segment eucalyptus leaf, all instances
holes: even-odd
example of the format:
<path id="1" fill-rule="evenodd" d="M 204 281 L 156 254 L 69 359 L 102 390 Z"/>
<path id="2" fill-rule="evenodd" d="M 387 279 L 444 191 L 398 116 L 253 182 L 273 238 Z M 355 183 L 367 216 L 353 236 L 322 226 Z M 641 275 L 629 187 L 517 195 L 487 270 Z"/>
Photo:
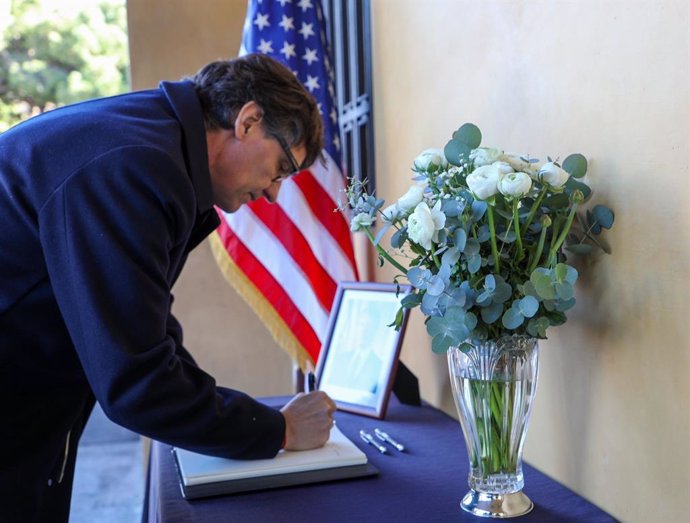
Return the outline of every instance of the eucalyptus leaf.
<path id="1" fill-rule="evenodd" d="M 440 295 L 437 303 L 438 307 L 441 311 L 446 311 L 450 307 L 462 307 L 465 305 L 466 297 L 465 293 L 459 288 L 456 288 L 449 291 L 448 290 Z"/>
<path id="2" fill-rule="evenodd" d="M 503 209 L 498 207 L 494 207 L 494 212 L 508 221 L 512 220 L 513 216 L 512 210 Z"/>
<path id="3" fill-rule="evenodd" d="M 478 254 L 471 254 L 470 256 L 466 255 L 467 265 L 467 269 L 470 274 L 475 274 L 481 268 L 482 260 L 481 256 Z"/>
<path id="4" fill-rule="evenodd" d="M 584 200 L 588 199 L 592 192 L 589 186 L 579 181 L 575 177 L 570 177 L 564 186 L 568 195 L 572 194 L 576 190 L 580 190 L 584 196 Z"/>
<path id="5" fill-rule="evenodd" d="M 454 241 L 455 245 L 460 252 L 464 251 L 467 240 L 467 234 L 465 230 L 461 228 L 457 228 L 454 233 Z"/>
<path id="6" fill-rule="evenodd" d="M 575 153 L 570 155 L 563 161 L 562 168 L 567 172 L 574 178 L 580 178 L 584 177 L 587 171 L 588 164 L 586 159 L 583 155 L 579 153 Z"/>
<path id="7" fill-rule="evenodd" d="M 511 285 L 506 282 L 501 276 L 496 276 L 497 281 L 495 291 L 493 297 L 494 302 L 503 303 L 511 297 L 512 293 L 512 289 Z"/>
<path id="8" fill-rule="evenodd" d="M 484 201 L 480 201 L 474 200 L 471 205 L 472 211 L 471 218 L 472 222 L 477 222 L 482 219 L 488 208 L 488 204 Z"/>
<path id="9" fill-rule="evenodd" d="M 481 143 L 482 135 L 480 129 L 475 125 L 471 123 L 464 123 L 458 130 L 453 133 L 453 138 L 467 145 L 471 149 L 475 149 L 479 147 Z"/>
<path id="10" fill-rule="evenodd" d="M 426 289 L 427 284 L 432 274 L 430 270 L 417 267 L 413 267 L 407 272 L 407 277 L 411 285 L 416 288 L 421 289 Z"/>
<path id="11" fill-rule="evenodd" d="M 596 235 L 600 234 L 602 230 L 601 226 L 590 210 L 586 211 L 587 228 L 590 232 Z"/>
<path id="12" fill-rule="evenodd" d="M 407 227 L 404 227 L 394 233 L 391 238 L 391 246 L 397 249 L 401 248 L 404 244 L 408 237 L 407 232 Z"/>
<path id="13" fill-rule="evenodd" d="M 461 249 L 456 246 L 452 246 L 445 251 L 442 256 L 441 260 L 443 266 L 451 267 L 459 260 L 461 253 Z"/>
<path id="14" fill-rule="evenodd" d="M 511 307 L 503 314 L 502 321 L 503 326 L 507 328 L 512 330 L 517 328 L 523 324 L 525 319 L 518 309 Z"/>
<path id="15" fill-rule="evenodd" d="M 465 206 L 460 202 L 454 199 L 444 199 L 441 205 L 441 209 L 447 218 L 451 218 L 456 217 L 461 214 Z M 440 180 L 443 185 L 444 181 Z"/>
<path id="16" fill-rule="evenodd" d="M 546 329 L 550 326 L 549 320 L 545 317 L 541 317 L 537 318 L 534 318 L 529 321 L 527 327 L 527 333 L 535 337 L 542 338 L 546 338 Z"/>
<path id="17" fill-rule="evenodd" d="M 500 318 L 503 312 L 503 305 L 500 303 L 493 303 L 491 306 L 481 309 L 480 314 L 483 321 L 487 324 L 491 324 Z"/>
<path id="18" fill-rule="evenodd" d="M 481 307 L 486 307 L 492 304 L 492 295 L 491 291 L 487 290 L 486 290 L 478 294 L 476 300 L 476 304 L 480 306 Z"/>
<path id="19" fill-rule="evenodd" d="M 466 255 L 478 254 L 480 250 L 480 244 L 476 238 L 471 238 L 467 240 L 465 247 L 463 251 Z"/>
<path id="20" fill-rule="evenodd" d="M 560 263 L 556 265 L 554 272 L 556 281 L 561 282 L 567 282 L 573 285 L 576 283 L 578 276 L 578 272 L 575 268 L 564 263 Z"/>
<path id="21" fill-rule="evenodd" d="M 464 321 L 465 325 L 469 331 L 471 331 L 477 326 L 478 320 L 476 316 L 476 315 L 471 312 L 466 312 Z"/>
<path id="22" fill-rule="evenodd" d="M 444 149 L 444 153 L 448 162 L 453 165 L 460 166 L 462 162 L 468 160 L 471 148 L 461 141 L 452 138 L 446 145 Z"/>
<path id="23" fill-rule="evenodd" d="M 530 318 L 534 316 L 538 310 L 539 306 L 538 300 L 532 296 L 524 296 L 519 302 L 519 307 L 520 311 L 525 317 Z"/>
<path id="24" fill-rule="evenodd" d="M 602 228 L 609 229 L 611 228 L 614 222 L 614 214 L 612 210 L 606 206 L 600 204 L 594 206 L 592 210 L 591 214 L 597 222 Z"/>
<path id="25" fill-rule="evenodd" d="M 439 296 L 437 295 L 432 295 L 427 292 L 424 295 L 421 302 L 420 307 L 421 312 L 427 316 L 443 316 L 438 306 Z"/>
<path id="26" fill-rule="evenodd" d="M 569 206 L 569 199 L 568 195 L 564 193 L 555 194 L 546 198 L 542 201 L 542 205 L 551 209 L 556 209 L 565 208 Z"/>
<path id="27" fill-rule="evenodd" d="M 415 307 L 421 304 L 422 300 L 422 295 L 418 293 L 411 293 L 402 298 L 401 302 L 401 306 L 405 308 L 410 309 Z"/>
<path id="28" fill-rule="evenodd" d="M 428 319 L 426 326 L 428 334 L 432 336 L 432 350 L 437 353 L 441 353 L 446 352 L 451 345 L 458 345 L 468 337 L 470 331 L 465 324 L 465 311 L 457 307 L 452 307 L 447 310 L 445 317 L 432 317 Z"/>
<path id="29" fill-rule="evenodd" d="M 490 241 L 490 230 L 488 226 L 489 225 L 483 225 L 477 229 L 477 235 L 476 239 L 481 243 L 484 243 Z"/>
<path id="30" fill-rule="evenodd" d="M 497 238 L 501 241 L 505 243 L 510 244 L 516 241 L 516 235 L 515 231 L 511 229 L 512 230 L 505 231 L 502 233 L 497 235 Z"/>
<path id="31" fill-rule="evenodd" d="M 440 296 L 442 292 L 443 292 L 445 288 L 445 284 L 442 277 L 437 274 L 432 276 L 427 283 L 427 294 L 434 296 Z"/>
<path id="32" fill-rule="evenodd" d="M 538 268 L 531 273 L 530 280 L 539 297 L 545 300 L 553 300 L 556 296 L 552 283 L 551 274 L 548 269 Z"/>
<path id="33" fill-rule="evenodd" d="M 568 310 L 573 307 L 576 303 L 576 300 L 573 296 L 572 298 L 565 300 L 559 300 L 555 302 L 555 305 L 554 310 L 563 312 L 564 311 Z"/>
<path id="34" fill-rule="evenodd" d="M 576 243 L 578 244 L 573 244 L 565 246 L 566 250 L 573 253 L 573 254 L 584 255 L 590 254 L 593 250 L 592 246 L 588 244 L 584 244 Z"/>

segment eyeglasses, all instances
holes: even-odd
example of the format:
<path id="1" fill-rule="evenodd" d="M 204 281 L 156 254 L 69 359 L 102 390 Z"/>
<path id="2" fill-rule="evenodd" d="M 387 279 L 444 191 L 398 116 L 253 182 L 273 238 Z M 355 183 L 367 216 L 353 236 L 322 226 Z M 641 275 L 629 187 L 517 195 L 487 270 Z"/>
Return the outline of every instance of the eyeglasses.
<path id="1" fill-rule="evenodd" d="M 303 170 L 304 165 L 300 166 L 297 161 L 286 142 L 281 136 L 277 135 L 273 135 L 280 145 L 287 157 L 290 162 L 291 172 L 289 173 L 278 176 L 275 181 L 281 181 L 293 176 Z"/>

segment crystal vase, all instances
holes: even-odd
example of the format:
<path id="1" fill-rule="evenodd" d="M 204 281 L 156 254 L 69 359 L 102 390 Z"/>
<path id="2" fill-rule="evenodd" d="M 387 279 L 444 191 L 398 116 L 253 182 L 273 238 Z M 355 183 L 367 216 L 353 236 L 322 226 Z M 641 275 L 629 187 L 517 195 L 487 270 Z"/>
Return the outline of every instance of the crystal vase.
<path id="1" fill-rule="evenodd" d="M 451 347 L 448 352 L 449 372 L 455 401 L 467 447 L 470 469 L 468 480 L 470 489 L 461 502 L 462 509 L 479 516 L 502 518 L 515 517 L 528 513 L 533 507 L 531 500 L 523 493 L 522 450 L 537 383 L 538 357 L 538 344 L 536 339 L 525 336 L 514 335 L 486 341 L 469 341 L 458 347 Z"/>

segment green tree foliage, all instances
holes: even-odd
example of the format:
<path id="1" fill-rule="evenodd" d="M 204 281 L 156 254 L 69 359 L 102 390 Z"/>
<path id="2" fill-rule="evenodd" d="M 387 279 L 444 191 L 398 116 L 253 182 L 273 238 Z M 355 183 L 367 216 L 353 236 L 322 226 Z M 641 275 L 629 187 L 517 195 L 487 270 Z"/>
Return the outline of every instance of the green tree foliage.
<path id="1" fill-rule="evenodd" d="M 55 107 L 90 98 L 113 95 L 128 90 L 128 62 L 125 0 L 104 0 L 84 3 L 81 9 L 73 10 L 49 7 L 54 3 L 45 0 L 10 0 L 9 13 L 0 13 L 6 22 L 0 24 L 0 132 L 29 117 Z"/>

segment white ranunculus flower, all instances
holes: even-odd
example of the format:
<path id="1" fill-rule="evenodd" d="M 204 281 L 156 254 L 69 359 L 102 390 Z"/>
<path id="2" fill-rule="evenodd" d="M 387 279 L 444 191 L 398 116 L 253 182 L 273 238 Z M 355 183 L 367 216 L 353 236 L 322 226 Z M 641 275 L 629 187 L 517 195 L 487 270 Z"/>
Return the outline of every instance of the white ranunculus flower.
<path id="1" fill-rule="evenodd" d="M 470 190 L 477 199 L 486 200 L 498 192 L 497 184 L 502 176 L 500 169 L 493 165 L 486 165 L 476 169 L 466 177 L 466 182 Z"/>
<path id="2" fill-rule="evenodd" d="M 405 195 L 400 198 L 397 203 L 399 210 L 404 213 L 408 212 L 415 208 L 422 200 L 424 191 L 427 185 L 426 183 L 419 183 L 410 187 Z"/>
<path id="3" fill-rule="evenodd" d="M 479 167 L 492 164 L 500 159 L 502 153 L 499 149 L 491 148 L 478 148 L 471 151 L 469 156 L 470 160 L 472 160 L 475 167 Z"/>
<path id="4" fill-rule="evenodd" d="M 427 171 L 431 165 L 445 169 L 448 164 L 443 149 L 427 149 L 420 153 L 414 161 L 414 166 L 416 170 L 423 171 Z"/>
<path id="5" fill-rule="evenodd" d="M 364 230 L 367 227 L 371 226 L 373 222 L 373 218 L 367 213 L 362 212 L 353 217 L 351 221 L 350 228 L 352 232 L 356 232 Z"/>
<path id="6" fill-rule="evenodd" d="M 439 200 L 431 210 L 425 202 L 422 202 L 416 207 L 414 212 L 408 217 L 408 235 L 410 239 L 421 246 L 425 249 L 430 250 L 432 246 L 431 241 L 436 241 L 438 237 L 438 231 L 445 227 L 446 216 L 441 210 L 441 200 Z"/>
<path id="7" fill-rule="evenodd" d="M 568 180 L 570 175 L 564 170 L 551 161 L 542 165 L 538 172 L 539 179 L 553 187 L 558 188 L 563 186 Z"/>
<path id="8" fill-rule="evenodd" d="M 508 197 L 519 198 L 528 193 L 532 185 L 532 181 L 529 175 L 523 172 L 515 172 L 504 175 L 498 182 L 498 189 L 503 195 Z"/>

